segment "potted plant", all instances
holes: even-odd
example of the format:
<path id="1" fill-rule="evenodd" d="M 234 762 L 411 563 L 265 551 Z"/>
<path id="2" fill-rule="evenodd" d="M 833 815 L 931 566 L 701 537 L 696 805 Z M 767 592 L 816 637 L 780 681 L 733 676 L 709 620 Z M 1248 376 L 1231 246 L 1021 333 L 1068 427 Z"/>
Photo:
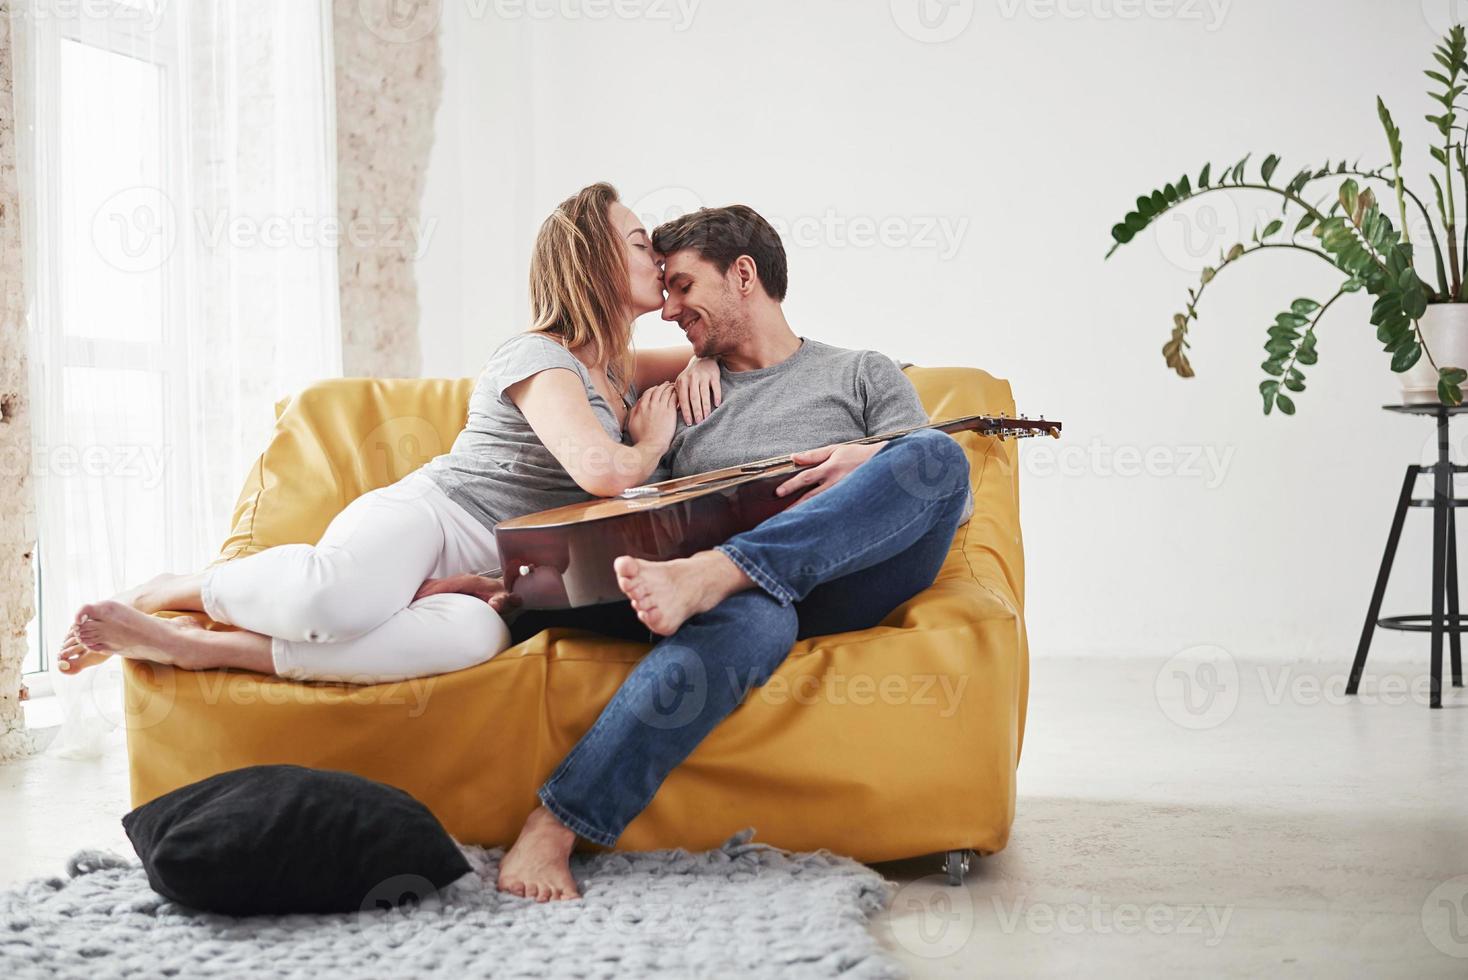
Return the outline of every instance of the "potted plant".
<path id="1" fill-rule="evenodd" d="M 1271 153 L 1259 165 L 1256 179 L 1251 178 L 1248 156 L 1216 172 L 1206 163 L 1194 181 L 1187 175 L 1137 199 L 1136 207 L 1114 226 L 1108 258 L 1164 214 L 1184 202 L 1219 191 L 1254 190 L 1279 196 L 1281 212 L 1254 231 L 1250 240 L 1223 248 L 1215 264 L 1203 268 L 1199 285 L 1190 289 L 1184 310 L 1174 315 L 1171 337 L 1161 348 L 1167 365 L 1183 378 L 1195 374 L 1186 353 L 1202 295 L 1219 271 L 1257 252 L 1284 248 L 1316 255 L 1343 276 L 1332 296 L 1298 298 L 1268 326 L 1261 390 L 1265 415 L 1277 406 L 1283 414 L 1295 414 L 1294 394 L 1305 390 L 1304 368 L 1317 363 L 1316 332 L 1325 313 L 1341 296 L 1362 290 L 1375 298 L 1370 319 L 1395 371 L 1404 374 L 1404 399 L 1460 405 L 1468 375 L 1468 220 L 1460 243 L 1455 186 L 1461 186 L 1464 207 L 1468 210 L 1468 125 L 1458 123 L 1457 102 L 1468 87 L 1468 44 L 1463 26 L 1455 26 L 1432 52 L 1438 67 L 1424 72 L 1434 84 L 1428 95 L 1440 105 L 1442 113 L 1426 115 L 1441 139 L 1429 149 L 1435 165 L 1430 176 L 1442 237 L 1425 203 L 1403 182 L 1401 135 L 1381 97 L 1376 109 L 1387 139 L 1391 163 L 1372 171 L 1344 162 L 1300 170 L 1283 183 L 1275 182 L 1281 158 Z M 1429 239 L 1432 269 L 1422 275 L 1416 265 L 1427 252 L 1410 239 L 1409 231 Z M 1382 185 L 1400 229 L 1380 203 L 1372 185 Z M 1316 195 L 1319 182 L 1341 177 L 1334 194 Z M 1422 221 L 1409 227 L 1409 215 Z"/>

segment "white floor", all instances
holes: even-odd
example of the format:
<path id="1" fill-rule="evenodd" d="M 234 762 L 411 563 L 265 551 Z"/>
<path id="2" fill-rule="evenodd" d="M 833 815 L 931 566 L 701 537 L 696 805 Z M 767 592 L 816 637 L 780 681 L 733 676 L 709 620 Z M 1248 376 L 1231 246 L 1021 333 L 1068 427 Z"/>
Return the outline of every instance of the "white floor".
<path id="1" fill-rule="evenodd" d="M 1343 673 L 1334 667 L 1183 664 L 1109 659 L 1037 659 L 1016 824 L 1008 850 L 976 862 L 964 889 L 943 885 L 934 857 L 881 867 L 899 885 L 891 908 L 873 927 L 916 976 L 1172 976 L 1187 971 L 1209 976 L 1468 977 L 1468 694 L 1449 688 L 1442 711 L 1425 708 L 1421 669 L 1369 671 L 1361 699 L 1342 697 Z M 81 846 L 127 849 L 117 820 L 126 807 L 125 759 L 120 739 L 101 761 L 74 762 L 43 756 L 0 768 L 0 882 L 60 872 L 66 857 Z"/>

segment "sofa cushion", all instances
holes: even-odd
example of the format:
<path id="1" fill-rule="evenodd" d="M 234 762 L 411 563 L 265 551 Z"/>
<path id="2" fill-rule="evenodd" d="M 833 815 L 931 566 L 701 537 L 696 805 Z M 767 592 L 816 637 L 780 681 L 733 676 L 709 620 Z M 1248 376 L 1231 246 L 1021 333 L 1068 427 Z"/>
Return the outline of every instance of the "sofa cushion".
<path id="1" fill-rule="evenodd" d="M 155 891 L 194 909 L 236 915 L 347 912 L 374 908 L 379 898 L 395 903 L 399 895 L 441 888 L 472 870 L 463 855 L 432 813 L 406 792 L 350 773 L 281 765 L 260 765 L 226 772 L 176 790 L 130 812 L 122 821 Z"/>

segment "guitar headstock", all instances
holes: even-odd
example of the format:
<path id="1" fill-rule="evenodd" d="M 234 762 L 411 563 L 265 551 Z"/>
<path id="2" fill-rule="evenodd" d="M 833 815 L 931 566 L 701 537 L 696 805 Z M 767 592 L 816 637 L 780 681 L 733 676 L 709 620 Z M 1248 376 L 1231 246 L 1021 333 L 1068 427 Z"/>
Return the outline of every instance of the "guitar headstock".
<path id="1" fill-rule="evenodd" d="M 1023 415 L 1016 418 L 1001 414 L 997 416 L 975 416 L 946 423 L 939 423 L 937 427 L 949 432 L 964 431 L 975 431 L 982 435 L 1000 439 L 1020 439 L 1041 436 L 1060 437 L 1062 423 L 1041 418 L 1032 420 Z"/>

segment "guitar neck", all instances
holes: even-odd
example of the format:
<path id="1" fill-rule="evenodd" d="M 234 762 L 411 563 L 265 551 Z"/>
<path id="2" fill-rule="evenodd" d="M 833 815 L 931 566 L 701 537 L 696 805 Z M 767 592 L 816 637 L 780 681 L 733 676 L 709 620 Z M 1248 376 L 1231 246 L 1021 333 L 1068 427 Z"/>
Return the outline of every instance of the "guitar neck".
<path id="1" fill-rule="evenodd" d="M 1025 438 L 1043 435 L 1059 438 L 1063 423 L 1042 419 L 1032 420 L 1023 417 L 1016 419 L 1005 416 L 976 415 L 886 432 L 847 441 L 837 445 L 869 445 L 892 440 L 925 429 L 934 429 L 951 434 L 964 431 L 977 431 L 995 438 Z M 739 468 L 742 473 L 755 473 L 791 464 L 794 456 L 789 454 L 745 464 Z"/>

